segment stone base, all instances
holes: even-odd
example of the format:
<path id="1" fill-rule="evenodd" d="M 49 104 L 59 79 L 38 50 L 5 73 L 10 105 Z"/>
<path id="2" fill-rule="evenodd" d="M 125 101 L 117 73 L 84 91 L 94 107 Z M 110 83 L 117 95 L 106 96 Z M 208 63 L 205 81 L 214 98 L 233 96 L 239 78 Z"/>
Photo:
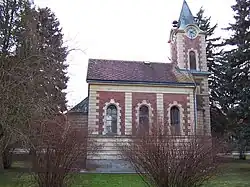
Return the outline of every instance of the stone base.
<path id="1" fill-rule="evenodd" d="M 88 172 L 99 173 L 135 173 L 135 172 L 130 163 L 124 160 L 118 159 L 96 159 L 90 160 L 91 159 L 87 160 L 86 167 L 88 171 Z"/>

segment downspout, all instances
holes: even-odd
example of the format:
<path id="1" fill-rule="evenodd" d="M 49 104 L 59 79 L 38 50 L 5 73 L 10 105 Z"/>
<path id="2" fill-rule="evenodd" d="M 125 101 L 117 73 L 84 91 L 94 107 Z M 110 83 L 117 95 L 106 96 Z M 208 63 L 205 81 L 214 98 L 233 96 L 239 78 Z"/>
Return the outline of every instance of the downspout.
<path id="1" fill-rule="evenodd" d="M 197 84 L 195 82 L 195 88 L 193 93 L 194 97 L 194 134 L 196 137 L 197 123 L 197 96 L 196 98 L 197 94 L 196 96 L 197 91 L 196 93 L 197 88 Z"/>
<path id="2" fill-rule="evenodd" d="M 88 115 L 87 115 L 89 119 L 89 108 L 90 96 L 89 98 L 90 94 L 89 96 L 90 92 L 90 84 L 88 82 Z M 88 119 L 87 118 L 87 120 L 88 120 Z"/>

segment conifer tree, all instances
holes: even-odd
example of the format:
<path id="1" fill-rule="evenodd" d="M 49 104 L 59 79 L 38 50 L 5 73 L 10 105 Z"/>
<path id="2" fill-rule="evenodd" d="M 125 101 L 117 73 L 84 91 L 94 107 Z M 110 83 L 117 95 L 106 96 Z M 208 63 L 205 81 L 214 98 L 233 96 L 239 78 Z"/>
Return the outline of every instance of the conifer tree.
<path id="1" fill-rule="evenodd" d="M 67 86 L 68 77 L 66 75 L 67 65 L 65 64 L 68 53 L 67 47 L 64 45 L 63 38 L 62 29 L 59 22 L 54 13 L 53 14 L 49 8 L 45 8 L 43 9 L 38 9 L 39 25 L 37 28 L 38 29 L 39 39 L 40 44 L 39 49 L 41 52 L 42 56 L 46 56 L 47 58 L 43 60 L 43 77 L 47 79 L 45 79 L 46 95 L 50 97 L 49 102 L 53 104 L 52 108 L 61 112 L 66 111 L 66 94 L 64 91 Z"/>
<path id="2" fill-rule="evenodd" d="M 233 126 L 234 134 L 236 140 L 238 144 L 241 155 L 240 154 L 241 158 L 245 158 L 244 153 L 245 149 L 249 146 L 250 136 L 250 0 L 236 0 L 236 4 L 231 7 L 234 12 L 234 23 L 231 23 L 227 30 L 231 31 L 232 33 L 231 37 L 226 40 L 226 44 L 230 46 L 231 50 L 225 53 L 225 59 L 227 59 L 228 63 L 225 70 L 225 75 L 228 81 L 225 87 L 227 94 L 225 98 L 225 102 L 224 108 L 228 111 L 228 115 L 230 119 Z"/>
<path id="3" fill-rule="evenodd" d="M 8 144 L 15 142 L 28 141 L 26 138 L 30 137 L 29 128 L 35 120 L 47 118 L 56 113 L 61 112 L 66 110 L 66 102 L 64 90 L 68 79 L 66 75 L 66 70 L 67 66 L 65 63 L 68 51 L 64 45 L 62 32 L 59 21 L 49 8 L 41 9 L 36 9 L 29 0 L 4 0 L 0 2 L 0 95 L 0 171 L 3 167 L 2 154 Z M 6 138 L 9 141 L 3 145 Z"/>
<path id="4" fill-rule="evenodd" d="M 31 3 L 27 0 L 4 0 L 0 2 L 0 102 L 1 106 L 0 107 L 0 170 L 7 166 L 3 165 L 6 163 L 3 157 L 6 149 L 10 143 L 12 143 L 20 138 L 21 131 L 16 129 L 25 129 L 23 124 L 26 124 L 29 115 L 26 109 L 28 108 L 30 101 L 27 96 L 25 86 L 27 86 L 30 81 L 26 81 L 29 79 L 25 74 L 25 66 L 20 65 L 22 60 L 17 58 L 16 53 L 17 43 L 17 39 L 22 30 L 25 29 L 21 27 L 21 18 L 24 14 L 25 10 L 31 8 Z"/>
<path id="5" fill-rule="evenodd" d="M 220 84 L 222 76 L 222 63 L 220 63 L 220 61 L 222 54 L 222 49 L 221 38 L 219 37 L 214 37 L 214 34 L 217 27 L 217 24 L 213 25 L 211 25 L 211 17 L 208 17 L 204 16 L 204 14 L 205 10 L 201 7 L 195 18 L 196 23 L 200 29 L 206 32 L 206 37 L 205 35 L 206 43 L 206 50 L 208 70 L 211 74 L 209 76 L 210 101 L 211 121 L 212 135 L 218 135 L 220 136 L 224 134 L 227 128 L 226 126 L 227 124 L 226 116 L 223 113 L 218 107 L 217 105 L 219 105 L 221 101 L 220 100 L 220 95 L 221 91 L 220 88 Z"/>
<path id="6" fill-rule="evenodd" d="M 68 54 L 67 46 L 64 46 L 62 30 L 60 27 L 60 24 L 58 20 L 49 8 L 40 8 L 37 10 L 34 9 L 29 11 L 23 23 L 24 24 L 24 28 L 28 27 L 30 29 L 24 31 L 18 41 L 19 45 L 18 52 L 19 56 L 22 58 L 32 57 L 31 60 L 27 60 L 26 63 L 30 63 L 33 67 L 37 69 L 37 74 L 40 74 L 34 82 L 35 89 L 39 90 L 40 98 L 43 98 L 43 103 L 44 107 L 55 112 L 61 112 L 66 110 L 66 95 L 63 90 L 66 89 L 68 78 L 66 75 L 67 66 L 65 62 Z"/>
<path id="7" fill-rule="evenodd" d="M 20 22 L 21 24 L 21 18 L 25 10 L 31 6 L 31 4 L 29 0 L 4 0 L 0 1 L 0 51 L 1 57 L 3 54 L 8 55 L 12 52 L 14 52 L 15 46 L 16 46 L 16 42 L 18 35 L 20 32 L 21 27 Z"/>

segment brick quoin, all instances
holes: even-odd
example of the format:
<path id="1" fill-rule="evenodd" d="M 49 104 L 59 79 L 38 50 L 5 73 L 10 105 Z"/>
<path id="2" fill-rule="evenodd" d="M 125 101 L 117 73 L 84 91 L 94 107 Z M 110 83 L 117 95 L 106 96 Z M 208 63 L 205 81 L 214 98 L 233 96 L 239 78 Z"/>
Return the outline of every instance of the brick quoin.
<path id="1" fill-rule="evenodd" d="M 171 48 L 172 62 L 177 65 L 177 57 L 178 59 L 177 54 L 177 47 L 176 42 L 173 44 L 171 44 Z"/>
<path id="2" fill-rule="evenodd" d="M 103 111 L 104 113 L 103 107 L 104 107 L 106 102 L 110 102 L 111 99 L 114 99 L 116 103 L 119 103 L 119 105 L 121 108 L 121 135 L 125 135 L 125 93 L 123 92 L 111 92 L 100 91 L 96 92 L 99 94 L 99 129 L 98 128 L 99 134 L 102 134 L 103 130 Z"/>
<path id="3" fill-rule="evenodd" d="M 164 108 L 164 120 L 166 124 L 168 121 L 168 117 L 167 119 L 168 113 L 167 109 L 169 108 L 169 104 L 173 104 L 174 100 L 175 101 L 179 104 L 181 104 L 183 109 L 184 109 L 184 114 L 183 112 L 184 118 L 184 125 L 183 123 L 184 129 L 185 134 L 187 130 L 189 124 L 188 123 L 188 118 L 187 103 L 189 102 L 187 97 L 189 96 L 186 94 L 169 94 L 165 93 L 163 96 Z"/>
<path id="4" fill-rule="evenodd" d="M 157 104 L 156 97 L 156 93 L 139 93 L 135 92 L 137 93 L 132 93 L 132 133 L 135 134 L 136 132 L 136 110 L 137 104 L 143 102 L 141 101 L 145 100 L 152 105 L 151 106 L 153 109 L 152 114 L 153 112 L 153 120 L 152 118 L 153 123 L 156 122 L 157 109 L 156 102 Z"/>

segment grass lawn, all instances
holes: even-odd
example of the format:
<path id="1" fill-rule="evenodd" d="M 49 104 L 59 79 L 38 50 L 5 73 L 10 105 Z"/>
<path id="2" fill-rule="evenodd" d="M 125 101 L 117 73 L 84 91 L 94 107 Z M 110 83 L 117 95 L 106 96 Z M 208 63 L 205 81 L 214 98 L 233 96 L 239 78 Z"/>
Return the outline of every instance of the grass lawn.
<path id="1" fill-rule="evenodd" d="M 135 174 L 80 174 L 76 176 L 76 178 L 73 187 L 81 187 L 85 186 L 90 187 L 143 187 L 145 186 L 139 177 Z M 212 179 L 208 183 L 203 186 L 205 187 L 246 187 L 250 186 L 250 161 L 234 161 L 224 165 L 223 168 L 222 173 Z M 15 169 L 8 170 L 4 173 L 0 173 L 0 187 L 19 187 L 24 186 L 22 187 L 33 186 L 28 182 L 30 177 L 26 174 L 22 174 Z M 86 182 L 84 184 L 82 179 L 85 178 Z"/>

